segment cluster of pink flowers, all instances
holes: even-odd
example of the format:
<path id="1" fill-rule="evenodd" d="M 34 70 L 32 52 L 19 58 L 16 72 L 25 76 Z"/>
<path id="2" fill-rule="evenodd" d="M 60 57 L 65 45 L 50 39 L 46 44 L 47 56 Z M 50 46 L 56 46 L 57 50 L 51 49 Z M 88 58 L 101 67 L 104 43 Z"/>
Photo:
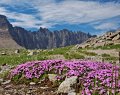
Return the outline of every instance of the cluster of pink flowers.
<path id="1" fill-rule="evenodd" d="M 22 74 L 28 79 L 36 78 L 40 78 L 42 74 L 49 74 L 53 73 L 59 75 L 55 77 L 59 80 L 61 80 L 65 78 L 65 77 L 78 76 L 81 85 L 82 93 L 84 95 L 92 95 L 93 93 L 97 93 L 100 95 L 107 95 L 107 93 L 111 93 L 112 94 L 116 93 L 120 93 L 120 68 L 119 66 L 115 66 L 109 63 L 94 62 L 90 61 L 78 60 L 74 61 L 58 60 L 46 60 L 42 61 L 37 61 L 29 62 L 22 64 L 18 65 L 16 68 L 11 71 L 11 77 Z"/>

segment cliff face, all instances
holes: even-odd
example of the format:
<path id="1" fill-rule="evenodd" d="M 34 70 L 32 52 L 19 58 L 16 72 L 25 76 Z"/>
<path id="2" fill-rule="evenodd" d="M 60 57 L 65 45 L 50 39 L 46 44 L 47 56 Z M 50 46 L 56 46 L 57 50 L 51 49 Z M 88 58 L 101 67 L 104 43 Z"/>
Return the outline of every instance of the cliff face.
<path id="1" fill-rule="evenodd" d="M 45 28 L 40 28 L 38 31 L 34 32 L 30 32 L 24 29 L 25 28 L 18 27 L 14 27 L 10 24 L 5 16 L 0 15 L 0 48 L 5 48 L 3 47 L 8 48 L 6 47 L 10 48 L 9 45 L 10 44 L 12 48 L 16 47 L 14 48 L 23 47 L 29 49 L 44 49 L 49 48 L 62 47 L 72 45 L 79 44 L 91 37 L 91 35 L 85 33 L 78 31 L 80 32 L 73 32 L 66 29 L 65 29 L 58 31 L 51 32 L 51 31 Z M 6 40 L 6 42 L 2 41 L 5 40 Z M 4 45 L 2 44 L 3 42 L 4 44 Z M 2 38 L 3 40 L 1 40 Z"/>
<path id="2" fill-rule="evenodd" d="M 45 28 L 41 28 L 36 32 L 29 32 L 24 29 L 19 27 L 15 27 L 13 32 L 12 35 L 13 39 L 20 45 L 28 49 L 36 49 L 34 48 L 38 49 L 40 48 L 44 49 L 49 48 L 62 47 L 66 46 L 73 45 L 80 43 L 81 43 L 86 40 L 91 36 L 82 32 L 70 32 L 70 31 L 66 29 L 60 30 L 62 31 L 57 31 L 51 32 L 47 29 Z"/>

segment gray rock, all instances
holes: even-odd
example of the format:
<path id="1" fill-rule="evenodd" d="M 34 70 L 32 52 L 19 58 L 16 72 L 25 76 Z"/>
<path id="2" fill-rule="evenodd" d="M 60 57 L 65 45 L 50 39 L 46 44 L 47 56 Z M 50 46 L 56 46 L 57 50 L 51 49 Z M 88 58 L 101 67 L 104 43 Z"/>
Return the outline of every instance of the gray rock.
<path id="1" fill-rule="evenodd" d="M 4 89 L 9 89 L 13 86 L 10 85 L 8 85 L 4 87 L 6 88 Z"/>
<path id="2" fill-rule="evenodd" d="M 11 68 L 11 66 L 7 65 L 3 66 L 0 67 L 1 68 L 0 73 L 3 73 L 10 70 Z"/>
<path id="3" fill-rule="evenodd" d="M 50 87 L 39 87 L 42 89 L 48 89 Z"/>
<path id="4" fill-rule="evenodd" d="M 3 81 L 2 85 L 5 85 L 10 83 L 11 81 L 12 80 L 8 80 L 4 82 Z"/>
<path id="5" fill-rule="evenodd" d="M 62 82 L 58 88 L 58 91 L 56 92 L 61 93 L 70 93 L 75 92 L 75 86 L 77 82 L 77 78 L 79 78 L 77 76 L 73 76 L 69 78 L 64 79 L 66 80 Z"/>
<path id="6" fill-rule="evenodd" d="M 31 85 L 35 85 L 37 83 L 33 82 L 28 83 Z"/>
<path id="7" fill-rule="evenodd" d="M 15 49 L 15 54 L 21 53 L 20 52 L 20 50 L 18 48 L 16 51 Z"/>
<path id="8" fill-rule="evenodd" d="M 6 55 L 6 53 L 4 52 L 2 52 L 1 55 Z"/>
<path id="9" fill-rule="evenodd" d="M 97 43 L 93 46 L 96 47 L 101 46 L 105 46 L 106 43 L 104 42 L 99 42 L 101 43 Z"/>
<path id="10" fill-rule="evenodd" d="M 0 82 L 1 83 L 4 81 L 1 77 Z"/>
<path id="11" fill-rule="evenodd" d="M 4 91 L 4 90 L 0 85 L 0 93 L 3 93 Z"/>
<path id="12" fill-rule="evenodd" d="M 10 94 L 4 94 L 7 95 L 12 95 Z"/>
<path id="13" fill-rule="evenodd" d="M 32 56 L 37 54 L 37 52 L 30 50 L 28 50 L 29 54 L 28 52 L 28 56 Z"/>
<path id="14" fill-rule="evenodd" d="M 69 93 L 67 94 L 69 95 L 76 95 L 76 92 L 71 92 Z"/>
<path id="15" fill-rule="evenodd" d="M 58 75 L 54 74 L 48 74 L 48 77 L 51 82 L 55 82 L 57 80 L 56 77 Z"/>
<path id="16" fill-rule="evenodd" d="M 113 40 L 119 40 L 120 38 L 120 34 L 118 34 L 111 40 L 115 41 Z"/>

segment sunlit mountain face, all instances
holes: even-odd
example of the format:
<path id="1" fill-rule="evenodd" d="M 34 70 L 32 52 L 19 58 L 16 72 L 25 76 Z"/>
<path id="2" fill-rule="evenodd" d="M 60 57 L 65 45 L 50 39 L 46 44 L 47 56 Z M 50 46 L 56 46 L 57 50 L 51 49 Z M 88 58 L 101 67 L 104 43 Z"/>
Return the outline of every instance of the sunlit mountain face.
<path id="1" fill-rule="evenodd" d="M 107 31 L 120 29 L 120 0 L 43 0 L 32 0 L 34 1 L 28 0 L 1 0 L 0 3 L 0 14 L 3 15 L 7 16 L 8 19 L 13 26 L 17 26 L 22 27 L 28 30 L 35 31 L 39 29 L 41 27 L 50 29 L 52 31 L 57 30 L 68 29 L 74 31 L 82 31 L 88 33 L 100 35 Z"/>

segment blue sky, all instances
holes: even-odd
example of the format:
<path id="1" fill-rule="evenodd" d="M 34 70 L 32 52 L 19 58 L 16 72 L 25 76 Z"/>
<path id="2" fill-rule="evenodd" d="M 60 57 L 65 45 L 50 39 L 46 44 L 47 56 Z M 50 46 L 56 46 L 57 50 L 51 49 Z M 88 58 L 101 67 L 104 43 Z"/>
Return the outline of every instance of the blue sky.
<path id="1" fill-rule="evenodd" d="M 87 33 L 96 34 L 100 35 L 107 31 L 111 30 L 120 29 L 120 0 L 1 0 L 0 3 L 0 14 L 5 15 L 6 15 L 13 26 L 19 26 L 24 28 L 28 30 L 32 30 L 33 31 L 38 29 L 41 27 L 47 28 L 53 31 L 54 30 L 60 30 L 65 28 L 74 31 L 82 31 Z"/>

